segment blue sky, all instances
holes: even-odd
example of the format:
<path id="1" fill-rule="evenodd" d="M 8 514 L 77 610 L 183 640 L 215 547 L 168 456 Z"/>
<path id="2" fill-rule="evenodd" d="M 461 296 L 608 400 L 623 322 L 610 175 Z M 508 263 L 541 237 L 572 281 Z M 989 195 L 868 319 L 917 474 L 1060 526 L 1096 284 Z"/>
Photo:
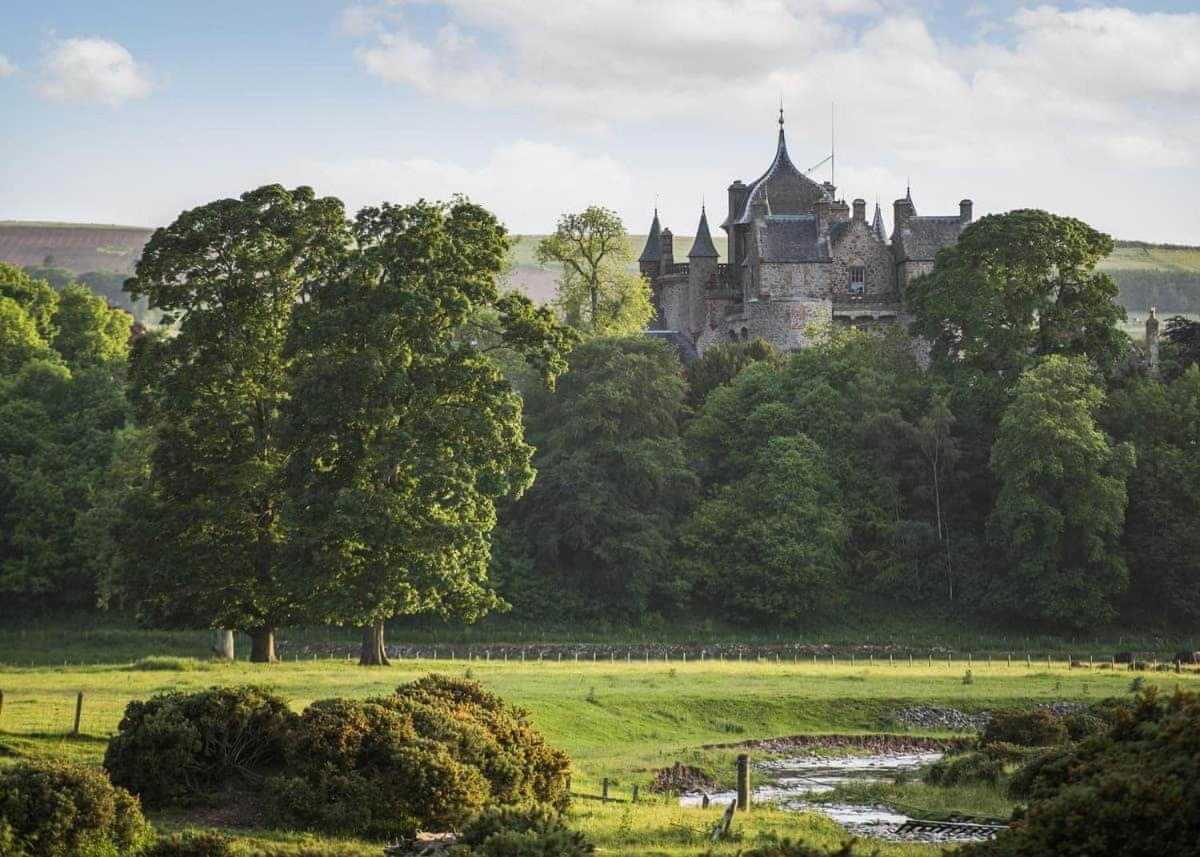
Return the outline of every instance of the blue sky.
<path id="1" fill-rule="evenodd" d="M 691 233 L 703 198 L 721 216 L 728 182 L 754 179 L 772 157 L 777 100 L 785 100 L 790 150 L 802 167 L 828 155 L 830 102 L 837 102 L 839 193 L 889 205 L 909 181 L 921 213 L 956 212 L 959 198 L 973 197 L 978 213 L 1032 205 L 1080 217 L 1120 237 L 1200 244 L 1200 222 L 1193 213 L 1200 188 L 1200 17 L 1194 2 L 1127 3 L 1123 6 L 868 0 L 425 0 L 365 2 L 17 2 L 0 0 L 0 109 L 9 120 L 0 141 L 0 219 L 79 220 L 157 225 L 187 207 L 271 181 L 311 184 L 354 205 L 464 192 L 493 208 L 517 232 L 547 231 L 559 213 L 596 203 L 619 210 L 632 231 L 643 231 L 655 202 L 676 233 Z"/>

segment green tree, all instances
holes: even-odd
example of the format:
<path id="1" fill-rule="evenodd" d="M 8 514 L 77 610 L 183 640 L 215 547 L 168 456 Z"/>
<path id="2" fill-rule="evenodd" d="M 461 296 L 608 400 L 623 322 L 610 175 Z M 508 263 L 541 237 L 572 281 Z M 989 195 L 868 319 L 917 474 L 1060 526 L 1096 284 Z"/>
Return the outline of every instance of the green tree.
<path id="1" fill-rule="evenodd" d="M 624 226 L 618 215 L 604 208 L 593 206 L 578 214 L 566 214 L 561 217 L 554 233 L 540 241 L 535 255 L 541 265 L 550 262 L 562 264 L 562 275 L 558 283 L 555 302 L 565 322 L 592 336 L 617 336 L 633 334 L 645 329 L 654 313 L 648 284 L 642 276 L 626 269 L 632 255 Z"/>
<path id="2" fill-rule="evenodd" d="M 698 597 L 729 615 L 748 621 L 774 621 L 792 623 L 809 619 L 844 602 L 846 593 L 845 558 L 849 533 L 838 484 L 827 454 L 811 439 L 802 435 L 771 438 L 759 452 L 752 470 L 746 476 L 716 490 L 713 495 L 701 503 L 680 532 L 682 574 L 696 586 Z"/>
<path id="3" fill-rule="evenodd" d="M 69 364 L 105 364 L 110 366 L 127 359 L 132 319 L 126 311 L 110 307 L 104 298 L 92 295 L 84 286 L 70 285 L 58 294 L 58 305 L 53 317 L 56 332 L 53 341 L 54 348 Z"/>
<path id="4" fill-rule="evenodd" d="M 0 374 L 13 373 L 32 360 L 52 356 L 49 345 L 39 332 L 38 327 L 34 319 L 15 299 L 0 295 Z"/>
<path id="5" fill-rule="evenodd" d="M 708 348 L 700 358 L 684 365 L 684 372 L 688 387 L 687 404 L 694 412 L 700 408 L 711 391 L 730 382 L 745 368 L 753 363 L 764 362 L 780 365 L 783 359 L 770 343 L 761 339 L 748 342 L 729 342 Z"/>
<path id="6" fill-rule="evenodd" d="M 1171 382 L 1138 376 L 1111 392 L 1103 418 L 1105 426 L 1113 435 L 1134 445 L 1138 465 L 1128 481 L 1128 503 L 1121 546 L 1131 574 L 1127 611 L 1131 621 L 1160 623 L 1167 618 L 1182 627 L 1192 627 L 1200 618 L 1200 530 L 1196 526 L 1200 513 L 1200 366 L 1194 364 Z"/>
<path id="7" fill-rule="evenodd" d="M 1175 316 L 1166 320 L 1164 328 L 1164 339 L 1161 356 L 1164 377 L 1171 378 L 1183 373 L 1191 366 L 1200 363 L 1200 321 L 1191 320 L 1181 316 Z"/>
<path id="8" fill-rule="evenodd" d="M 986 374 L 1000 373 L 1011 383 L 1039 357 L 1050 355 L 1085 355 L 1107 371 L 1128 351 L 1128 341 L 1116 325 L 1125 318 L 1124 309 L 1115 302 L 1119 289 L 1107 273 L 1095 271 L 1096 264 L 1113 250 L 1112 239 L 1075 219 L 1036 210 L 1019 210 L 982 218 L 963 230 L 957 242 L 938 253 L 932 272 L 911 282 L 906 289 L 905 300 L 914 317 L 910 331 L 928 341 L 934 364 L 959 367 Z"/>
<path id="9" fill-rule="evenodd" d="M 1114 615 L 1114 600 L 1127 586 L 1127 569 L 1118 549 L 1127 499 L 1125 483 L 1134 466 L 1134 448 L 1127 443 L 1112 444 L 1093 419 L 1103 400 L 1103 391 L 1094 384 L 1086 362 L 1055 355 L 1046 359 L 1019 380 L 1013 401 L 1003 416 L 990 462 L 1001 486 L 990 521 L 993 538 L 1005 565 L 994 583 L 992 602 L 1024 615 L 1070 627 L 1081 627 Z"/>
<path id="10" fill-rule="evenodd" d="M 695 478 L 685 463 L 679 429 L 685 391 L 677 357 L 665 344 L 640 337 L 624 339 L 592 339 L 570 355 L 570 368 L 553 392 L 533 391 L 526 403 L 527 435 L 538 451 L 533 463 L 539 475 L 532 489 L 506 512 L 498 559 L 501 592 L 525 613 L 557 618 L 588 615 L 629 621 L 683 600 L 670 572 L 673 533 L 695 494 Z"/>
<path id="11" fill-rule="evenodd" d="M 296 452 L 289 469 L 287 514 L 293 567 L 306 569 L 319 618 L 364 626 L 363 664 L 385 664 L 384 621 L 393 616 L 427 613 L 472 620 L 501 604 L 485 581 L 497 499 L 522 492 L 532 480 L 531 449 L 523 442 L 520 398 L 468 329 L 483 322 L 502 345 L 526 356 L 548 382 L 564 364 L 560 352 L 571 340 L 551 317 L 517 294 L 499 295 L 496 281 L 508 244 L 503 228 L 483 209 L 459 198 L 451 204 L 386 205 L 360 211 L 353 230 L 356 249 L 343 274 L 312 289 L 310 302 L 298 312 L 293 337 L 297 376 L 288 410 L 290 435 Z"/>
<path id="12" fill-rule="evenodd" d="M 178 330 L 174 336 L 142 337 L 135 350 L 131 375 L 132 394 L 142 422 L 153 429 L 155 441 L 149 487 L 131 500 L 127 547 L 134 558 L 124 584 L 145 619 L 159 624 L 243 629 L 251 632 L 253 662 L 274 660 L 274 628 L 303 614 L 280 561 L 282 473 L 290 451 L 284 445 L 280 422 L 290 383 L 286 343 L 294 310 L 340 271 L 351 239 L 340 200 L 317 197 L 309 187 L 290 191 L 273 184 L 184 212 L 168 227 L 155 231 L 127 287 L 135 300 L 144 296 Z"/>
<path id="13" fill-rule="evenodd" d="M 55 290 L 48 282 L 34 278 L 15 266 L 0 261 L 0 297 L 10 298 L 25 310 L 34 323 L 38 334 L 42 339 L 48 342 L 54 338 L 53 315 L 57 306 L 57 296 Z"/>

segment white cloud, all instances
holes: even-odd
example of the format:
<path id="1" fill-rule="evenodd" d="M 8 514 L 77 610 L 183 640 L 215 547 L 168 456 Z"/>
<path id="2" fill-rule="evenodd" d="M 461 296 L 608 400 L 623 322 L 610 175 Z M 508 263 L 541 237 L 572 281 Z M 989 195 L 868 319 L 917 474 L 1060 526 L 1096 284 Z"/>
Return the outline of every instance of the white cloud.
<path id="1" fill-rule="evenodd" d="M 39 88 L 40 93 L 50 99 L 67 102 L 97 103 L 112 106 L 148 96 L 155 88 L 146 67 L 136 62 L 128 50 L 116 42 L 101 38 L 67 38 L 54 41 L 46 51 L 43 64 L 44 78 Z"/>
<path id="2" fill-rule="evenodd" d="M 344 200 L 350 210 L 387 201 L 410 201 L 418 198 L 447 199 L 460 192 L 493 210 L 515 232 L 542 232 L 563 213 L 595 204 L 616 208 L 629 208 L 634 184 L 626 169 L 608 156 L 586 156 L 560 145 L 530 141 L 519 141 L 497 148 L 480 165 L 466 165 L 448 160 L 417 158 L 400 160 L 368 159 L 292 163 L 282 171 L 317 188 L 320 193 L 334 195 Z"/>
<path id="3" fill-rule="evenodd" d="M 16 65 L 10 61 L 7 57 L 0 53 L 0 79 L 4 79 L 14 75 L 18 70 Z"/>

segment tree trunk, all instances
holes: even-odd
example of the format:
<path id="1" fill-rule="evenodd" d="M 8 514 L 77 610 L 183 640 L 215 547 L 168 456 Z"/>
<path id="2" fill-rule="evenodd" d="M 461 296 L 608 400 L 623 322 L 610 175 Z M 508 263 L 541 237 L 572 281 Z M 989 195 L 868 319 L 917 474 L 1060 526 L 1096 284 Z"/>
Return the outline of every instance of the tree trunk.
<path id="1" fill-rule="evenodd" d="M 273 628 L 263 627 L 250 630 L 251 642 L 251 650 L 250 663 L 266 663 L 270 664 L 277 663 Z"/>
<path id="2" fill-rule="evenodd" d="M 222 660 L 231 661 L 235 660 L 235 645 L 234 630 L 219 629 L 214 631 L 214 640 L 212 646 L 212 651 L 214 656 Z"/>
<path id="3" fill-rule="evenodd" d="M 379 621 L 363 627 L 363 638 L 359 664 L 363 666 L 390 666 L 384 643 L 384 621 Z"/>

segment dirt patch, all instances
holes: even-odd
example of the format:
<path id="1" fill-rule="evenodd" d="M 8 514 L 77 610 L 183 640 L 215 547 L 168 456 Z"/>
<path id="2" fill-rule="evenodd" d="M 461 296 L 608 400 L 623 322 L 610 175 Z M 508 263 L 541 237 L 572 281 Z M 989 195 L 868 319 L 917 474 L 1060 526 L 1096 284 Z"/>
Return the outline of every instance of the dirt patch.
<path id="1" fill-rule="evenodd" d="M 271 826 L 269 801 L 262 793 L 242 788 L 229 790 L 213 796 L 206 805 L 148 813 L 152 821 L 167 820 L 173 825 L 193 827 L 203 829 L 259 829 Z"/>
<path id="2" fill-rule="evenodd" d="M 647 790 L 655 793 L 682 792 L 706 792 L 715 790 L 716 784 L 706 773 L 697 768 L 677 763 L 672 767 L 655 770 L 653 780 Z"/>

